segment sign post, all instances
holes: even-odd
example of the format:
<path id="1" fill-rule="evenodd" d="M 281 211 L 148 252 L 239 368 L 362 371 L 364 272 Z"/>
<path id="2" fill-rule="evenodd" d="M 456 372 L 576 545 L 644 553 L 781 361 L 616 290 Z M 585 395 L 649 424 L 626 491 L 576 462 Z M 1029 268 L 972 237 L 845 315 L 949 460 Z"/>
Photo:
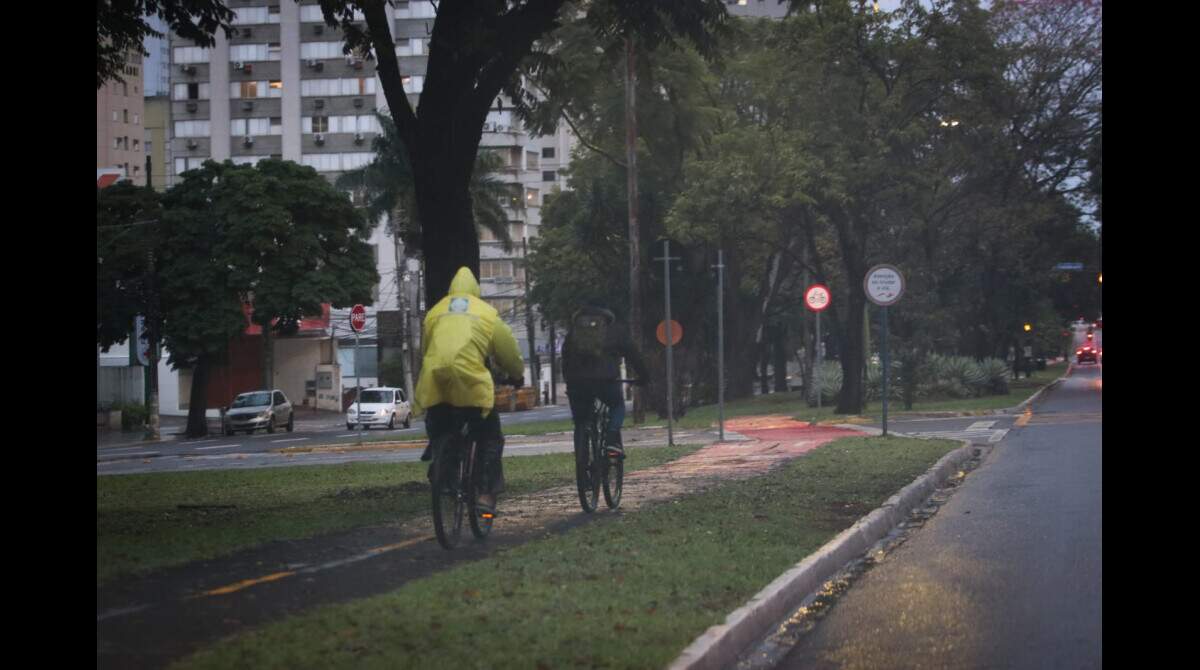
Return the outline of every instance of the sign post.
<path id="1" fill-rule="evenodd" d="M 814 284 L 807 289 L 804 296 L 806 306 L 816 314 L 816 332 L 814 378 L 814 385 L 816 389 L 817 403 L 817 409 L 821 408 L 822 387 L 820 381 L 820 370 L 823 359 L 823 352 L 821 336 L 821 313 L 829 306 L 831 299 L 831 293 L 825 285 L 819 284 Z"/>
<path id="2" fill-rule="evenodd" d="M 363 424 L 361 414 L 361 374 L 359 356 L 360 352 L 359 345 L 359 334 L 364 329 L 366 320 L 365 307 L 361 304 L 355 304 L 351 310 L 350 319 L 351 326 L 355 334 L 355 360 L 356 382 L 356 415 L 358 426 L 358 443 L 361 444 Z"/>
<path id="3" fill-rule="evenodd" d="M 679 261 L 683 258 L 670 256 L 670 239 L 661 239 L 662 256 L 652 259 L 656 261 L 662 260 L 663 265 L 665 300 L 665 336 L 667 351 L 666 361 L 667 369 L 667 382 L 668 446 L 674 446 L 673 439 L 673 339 L 672 322 L 670 310 L 671 304 L 670 289 L 671 261 Z"/>
<path id="4" fill-rule="evenodd" d="M 719 440 L 723 443 L 725 439 L 724 430 L 724 415 L 723 411 L 724 389 L 724 363 L 723 330 L 723 271 L 724 267 L 723 260 L 723 249 L 718 249 L 718 263 L 715 267 L 718 271 L 718 406 L 719 428 Z"/>
<path id="5" fill-rule="evenodd" d="M 871 268 L 864 278 L 864 290 L 869 300 L 881 307 L 881 355 L 883 368 L 882 375 L 882 435 L 887 437 L 888 382 L 890 375 L 890 363 L 888 345 L 888 332 L 887 307 L 898 302 L 904 291 L 904 280 L 899 270 L 894 266 L 887 264 L 880 264 Z"/>

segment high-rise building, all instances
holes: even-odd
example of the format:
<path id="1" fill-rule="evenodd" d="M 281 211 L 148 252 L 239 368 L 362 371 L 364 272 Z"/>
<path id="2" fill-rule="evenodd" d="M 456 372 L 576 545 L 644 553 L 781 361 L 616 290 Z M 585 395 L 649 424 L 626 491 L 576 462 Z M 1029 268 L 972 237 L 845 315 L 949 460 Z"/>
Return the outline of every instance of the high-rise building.
<path id="1" fill-rule="evenodd" d="M 141 185 L 145 185 L 143 139 L 143 71 L 141 54 L 134 50 L 129 52 L 121 76 L 124 81 L 111 81 L 97 90 L 97 168 L 121 169 L 125 178 Z"/>
<path id="2" fill-rule="evenodd" d="M 283 2 L 276 0 L 243 0 L 234 7 L 236 34 L 229 37 L 217 30 L 213 48 L 200 47 L 173 34 L 170 40 L 170 110 L 165 147 L 169 155 L 167 185 L 208 158 L 251 164 L 271 156 L 312 166 L 331 181 L 343 172 L 373 161 L 372 140 L 379 131 L 375 110 L 386 110 L 385 96 L 368 54 L 345 55 L 342 30 L 326 25 L 317 1 Z M 530 137 L 514 116 L 511 103 L 501 98 L 486 120 L 481 148 L 498 152 L 505 162 L 497 178 L 511 185 L 512 192 L 505 205 L 515 249 L 507 253 L 493 236 L 481 234 L 481 286 L 483 298 L 493 304 L 513 328 L 525 355 L 529 355 L 524 296 L 526 277 L 521 263 L 522 241 L 535 236 L 540 225 L 540 208 L 549 190 L 566 185 L 559 171 L 568 162 L 574 138 L 565 130 L 548 137 Z M 375 248 L 380 282 L 368 320 L 368 332 L 360 339 L 368 359 L 377 357 L 377 334 L 399 322 L 400 294 L 406 294 L 413 332 L 420 334 L 419 279 L 415 263 L 403 264 L 404 255 L 381 221 L 370 242 Z M 427 0 L 395 3 L 386 7 L 406 92 L 415 108 L 424 83 L 435 6 Z M 365 357 L 343 358 L 342 378 L 353 378 L 354 363 Z M 354 341 L 350 329 L 336 326 L 334 333 L 345 345 Z M 347 313 L 334 309 L 332 324 L 347 323 Z M 535 340 L 541 337 L 539 316 L 534 319 Z M 373 375 L 364 375 L 363 383 L 374 383 Z"/>
<path id="3" fill-rule="evenodd" d="M 143 46 L 148 55 L 143 57 L 145 97 L 168 96 L 170 89 L 170 61 L 168 27 L 165 21 L 156 15 L 146 17 L 147 23 L 155 30 L 162 33 L 162 37 L 149 36 L 144 41 Z"/>

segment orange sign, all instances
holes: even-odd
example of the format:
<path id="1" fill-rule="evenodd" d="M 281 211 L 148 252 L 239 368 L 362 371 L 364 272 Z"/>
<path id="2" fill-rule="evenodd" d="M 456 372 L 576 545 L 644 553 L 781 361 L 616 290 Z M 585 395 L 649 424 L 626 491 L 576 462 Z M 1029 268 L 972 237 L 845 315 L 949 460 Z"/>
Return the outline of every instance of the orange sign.
<path id="1" fill-rule="evenodd" d="M 671 323 L 672 346 L 678 344 L 682 337 L 683 330 L 681 325 L 672 318 Z M 662 321 L 658 326 L 656 330 L 656 336 L 659 342 L 664 345 L 667 345 L 666 332 L 666 322 Z"/>

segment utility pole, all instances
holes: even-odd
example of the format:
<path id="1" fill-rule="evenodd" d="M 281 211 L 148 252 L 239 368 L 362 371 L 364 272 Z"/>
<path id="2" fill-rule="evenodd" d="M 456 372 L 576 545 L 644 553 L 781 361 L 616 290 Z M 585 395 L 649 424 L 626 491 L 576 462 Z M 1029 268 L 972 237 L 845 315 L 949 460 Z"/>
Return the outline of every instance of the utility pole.
<path id="1" fill-rule="evenodd" d="M 551 381 L 550 388 L 550 402 L 553 406 L 557 404 L 556 388 L 557 384 L 557 368 L 556 349 L 557 343 L 555 326 L 552 320 L 549 324 L 549 334 L 550 374 Z"/>
<path id="2" fill-rule="evenodd" d="M 715 267 L 718 271 L 718 407 L 719 429 L 719 439 L 722 443 L 725 439 L 724 426 L 724 371 L 725 367 L 724 362 L 723 295 L 723 271 L 725 266 L 723 262 L 723 249 L 718 248 L 718 263 Z"/>
<path id="3" fill-rule="evenodd" d="M 400 341 L 401 347 L 400 358 L 404 372 L 404 380 L 405 396 L 411 404 L 413 397 L 411 363 L 409 356 L 411 345 L 408 335 L 410 328 L 408 321 L 407 281 L 407 258 L 401 252 L 397 226 L 393 226 L 394 257 L 396 261 L 395 278 L 397 291 L 400 327 Z"/>
<path id="4" fill-rule="evenodd" d="M 626 39 L 625 116 L 626 128 L 627 192 L 629 229 L 630 277 L 630 313 L 629 326 L 634 346 L 640 351 L 644 351 L 642 332 L 642 301 L 640 258 L 640 237 L 638 217 L 638 200 L 636 160 L 637 156 L 636 143 L 637 134 L 635 93 L 636 87 L 635 48 L 633 38 L 630 34 Z M 645 419 L 644 394 L 641 386 L 635 386 L 633 390 L 633 419 L 635 424 L 643 424 Z"/>
<path id="5" fill-rule="evenodd" d="M 535 405 L 540 404 L 538 400 L 539 394 L 539 372 L 537 363 L 534 324 L 529 293 L 530 278 L 529 269 L 526 263 L 526 272 L 524 284 L 525 316 L 529 354 L 530 382 L 534 390 Z M 527 241 L 522 239 L 522 256 L 527 259 Z"/>

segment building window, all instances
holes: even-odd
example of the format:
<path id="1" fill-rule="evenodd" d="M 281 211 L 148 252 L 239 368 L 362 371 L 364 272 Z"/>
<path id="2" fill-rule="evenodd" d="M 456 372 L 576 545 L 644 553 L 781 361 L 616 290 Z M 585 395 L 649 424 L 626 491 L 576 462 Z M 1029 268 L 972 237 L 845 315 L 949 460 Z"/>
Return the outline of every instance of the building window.
<path id="1" fill-rule="evenodd" d="M 136 126 L 140 124 L 140 115 L 136 112 L 133 116 L 133 122 Z"/>
<path id="2" fill-rule="evenodd" d="M 254 98 L 258 97 L 258 81 L 242 81 L 234 85 L 238 87 L 238 97 L 243 98 Z"/>
<path id="3" fill-rule="evenodd" d="M 118 119 L 118 114 L 116 110 L 112 110 L 112 121 L 117 123 Z"/>
<path id="4" fill-rule="evenodd" d="M 139 149 L 139 140 L 135 138 L 133 141 L 133 150 L 136 151 Z"/>
<path id="5" fill-rule="evenodd" d="M 301 44 L 301 58 L 306 60 L 311 59 L 322 59 L 337 58 L 342 55 L 342 42 L 332 41 L 334 42 L 306 42 Z"/>
<path id="6" fill-rule="evenodd" d="M 274 135 L 282 135 L 282 117 L 270 117 L 269 124 L 269 134 Z"/>
<path id="7" fill-rule="evenodd" d="M 205 160 L 210 157 L 188 157 L 175 159 L 175 174 L 180 175 L 189 170 L 200 168 Z"/>
<path id="8" fill-rule="evenodd" d="M 539 191 L 536 189 L 527 188 L 525 191 L 525 205 L 528 207 L 535 207 L 539 205 L 538 199 Z"/>
<path id="9" fill-rule="evenodd" d="M 556 181 L 556 171 L 551 170 L 549 171 L 543 171 L 542 181 L 547 182 L 552 182 Z"/>
<path id="10" fill-rule="evenodd" d="M 537 152 L 525 151 L 526 169 L 531 170 L 537 170 L 539 167 L 539 158 Z"/>
<path id="11" fill-rule="evenodd" d="M 175 122 L 175 137 L 206 137 L 210 135 L 210 121 L 206 120 L 199 120 L 197 121 L 179 121 Z"/>
<path id="12" fill-rule="evenodd" d="M 542 158 L 546 159 L 550 159 L 555 158 L 555 148 L 551 147 L 543 147 L 542 150 Z"/>
<path id="13" fill-rule="evenodd" d="M 480 266 L 480 279 L 508 278 L 513 276 L 513 265 L 512 261 L 481 261 Z"/>
<path id="14" fill-rule="evenodd" d="M 270 43 L 268 46 L 268 55 L 267 60 L 276 61 L 281 60 L 281 43 Z"/>
<path id="15" fill-rule="evenodd" d="M 205 82 L 203 83 L 184 83 L 176 84 L 173 88 L 173 100 L 205 100 L 209 99 L 209 83 Z"/>
<path id="16" fill-rule="evenodd" d="M 176 64 L 201 63 L 207 63 L 209 60 L 209 49 L 201 47 L 175 47 L 173 55 L 173 62 Z"/>
<path id="17" fill-rule="evenodd" d="M 326 116 L 315 116 L 311 118 L 311 132 L 316 133 L 325 133 L 329 132 L 329 118 Z"/>
<path id="18" fill-rule="evenodd" d="M 121 111 L 123 111 L 123 123 L 129 123 L 129 114 L 127 109 Z"/>

